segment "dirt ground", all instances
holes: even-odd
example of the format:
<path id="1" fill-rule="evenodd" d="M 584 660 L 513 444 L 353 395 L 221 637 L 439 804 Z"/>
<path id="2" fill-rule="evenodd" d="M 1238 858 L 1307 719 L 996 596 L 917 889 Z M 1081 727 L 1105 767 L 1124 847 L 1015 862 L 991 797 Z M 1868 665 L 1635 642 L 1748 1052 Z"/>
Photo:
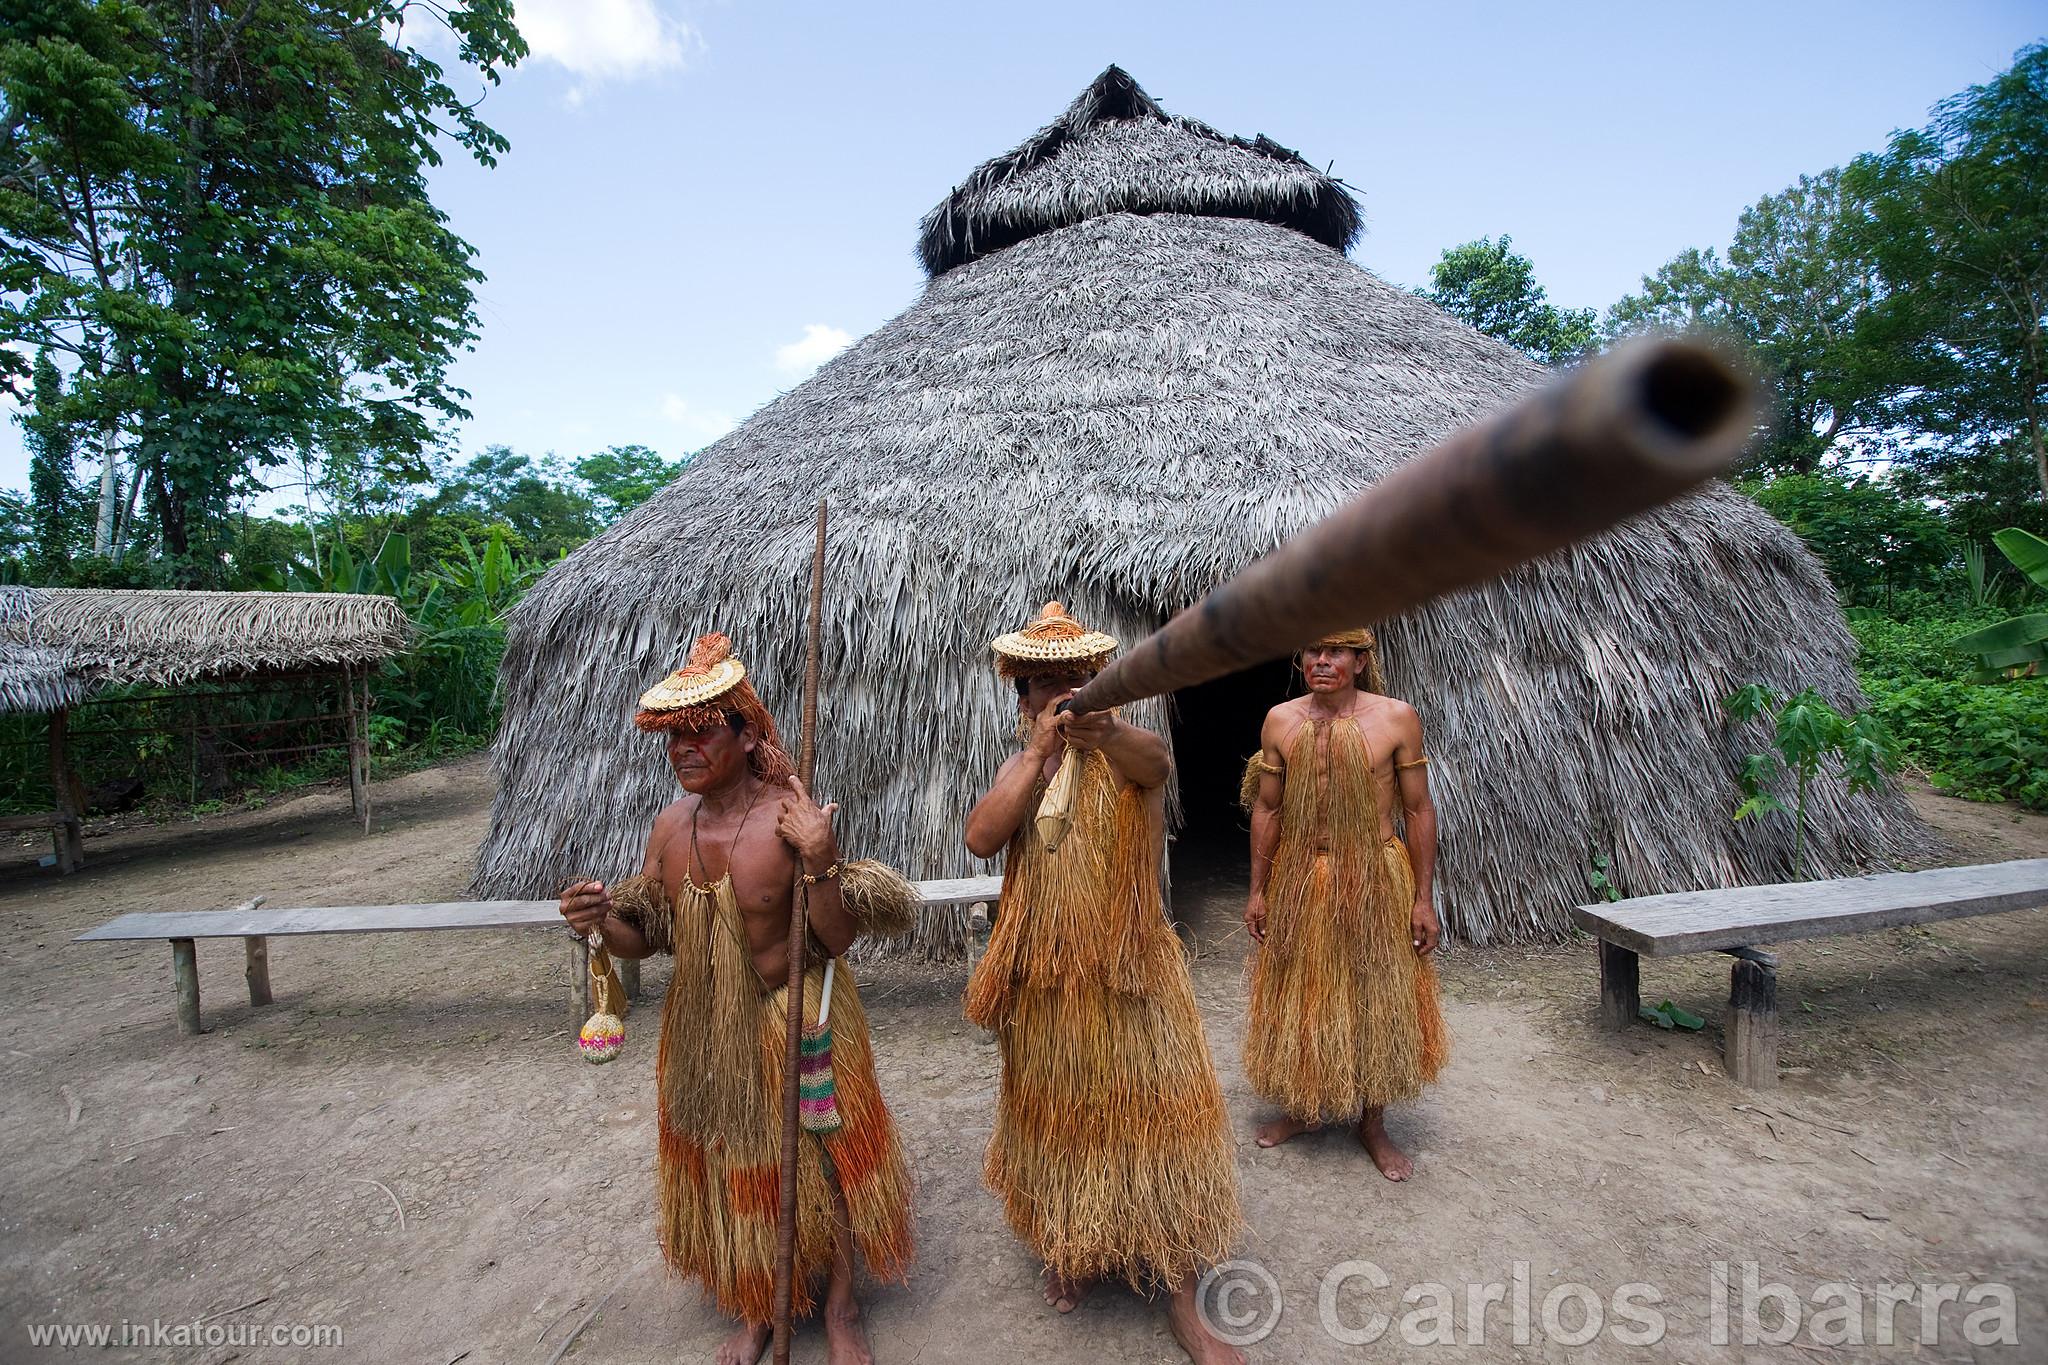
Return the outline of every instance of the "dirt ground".
<path id="1" fill-rule="evenodd" d="M 565 937 L 553 930 L 272 939 L 273 1006 L 247 1005 L 237 940 L 200 942 L 204 1036 L 177 1035 L 165 944 L 72 945 L 71 936 L 125 910 L 223 907 L 260 893 L 279 905 L 459 899 L 488 813 L 489 773 L 478 758 L 379 785 L 374 833 L 355 833 L 341 792 L 88 839 L 86 871 L 58 879 L 25 843 L 0 847 L 0 1134 L 0 1363 L 62 1360 L 532 1362 L 619 1362 L 707 1359 L 724 1328 L 696 1291 L 665 1279 L 653 1242 L 653 1009 L 630 1018 L 626 1056 L 604 1069 L 582 1064 L 569 1044 Z M 1786 946 L 1781 955 L 1784 1086 L 1764 1096 L 1732 1086 L 1718 1059 L 1727 958 L 1645 962 L 1643 992 L 1706 1016 L 1703 1033 L 1598 1030 L 1592 946 L 1451 952 L 1443 965 L 1456 1058 L 1441 1084 L 1391 1122 L 1419 1159 L 1413 1183 L 1388 1184 L 1337 1131 L 1262 1153 L 1249 1140 L 1260 1111 L 1241 1070 L 1243 937 L 1197 937 L 1196 984 L 1238 1135 L 1249 1261 L 1211 1289 L 1219 1319 L 1272 1330 L 1249 1350 L 1255 1360 L 1673 1360 L 1816 1359 L 2048 1360 L 2048 910 Z M 1177 1361 L 1159 1311 L 1120 1289 L 1058 1319 L 977 1176 L 996 1080 L 996 1052 L 957 1012 L 965 968 L 871 967 L 865 989 L 883 1075 L 919 1180 L 919 1260 L 912 1283 L 868 1294 L 869 1324 L 879 1361 Z M 34 1347 L 31 1330 L 49 1324 L 193 1325 L 202 1330 L 338 1326 L 340 1346 Z M 1922 794 L 1918 803 L 1966 862 L 2048 855 L 2048 819 Z M 1743 1343 L 1744 1263 L 1799 1301 L 1798 1352 Z M 1969 1298 L 1943 1307 L 1929 1290 L 1887 1314 L 1879 1286 L 1955 1285 Z M 1715 1280 L 1725 1286 L 1728 1345 L 1715 1342 Z M 807 1328 L 797 1358 L 823 1360 L 822 1334 Z M 1375 1310 L 1385 1334 L 1360 1342 Z"/>

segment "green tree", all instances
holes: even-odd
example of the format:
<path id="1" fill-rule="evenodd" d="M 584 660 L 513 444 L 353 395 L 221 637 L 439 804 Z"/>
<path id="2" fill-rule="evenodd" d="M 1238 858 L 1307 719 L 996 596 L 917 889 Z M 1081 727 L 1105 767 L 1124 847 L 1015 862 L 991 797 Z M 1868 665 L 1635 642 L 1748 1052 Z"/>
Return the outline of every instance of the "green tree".
<path id="1" fill-rule="evenodd" d="M 408 514 L 409 525 L 466 513 L 485 534 L 472 539 L 487 538 L 489 526 L 502 525 L 511 531 L 515 553 L 549 561 L 591 537 L 600 527 L 597 508 L 556 456 L 549 455 L 537 460 L 503 445 L 492 445 L 473 457 L 461 470 L 442 476 L 435 495 Z"/>
<path id="2" fill-rule="evenodd" d="M 48 353 L 39 353 L 32 367 L 31 407 L 18 416 L 29 458 L 29 509 L 33 541 L 27 565 L 32 576 L 43 581 L 60 577 L 70 561 L 81 519 L 80 496 L 72 479 L 78 435 L 61 374 Z"/>
<path id="3" fill-rule="evenodd" d="M 1790 474 L 1740 485 L 1769 512 L 1797 533 L 1823 562 L 1844 606 L 1874 606 L 1886 603 L 1899 588 L 1929 585 L 1954 557 L 1954 546 L 1940 515 L 1914 497 L 1904 495 L 1889 482 L 1825 471 L 1808 475 Z"/>
<path id="4" fill-rule="evenodd" d="M 603 451 L 584 457 L 573 466 L 574 473 L 589 487 L 596 500 L 598 517 L 607 526 L 624 513 L 646 501 L 676 477 L 681 465 L 665 462 L 657 452 L 642 444 L 612 445 Z"/>
<path id="5" fill-rule="evenodd" d="M 2048 44 L 2021 51 L 2009 71 L 1938 104 L 1928 127 L 1895 134 L 1884 152 L 1859 157 L 1846 175 L 1861 204 L 1856 233 L 1887 288 L 1870 329 L 1904 365 L 1907 380 L 1892 405 L 1900 422 L 1946 441 L 1921 457 L 1934 465 L 1960 452 L 2030 462 L 2043 498 L 2048 498 L 2048 216 Z"/>
<path id="6" fill-rule="evenodd" d="M 1687 249 L 1644 280 L 1640 293 L 1624 297 L 1609 310 L 1605 326 L 1611 337 L 1648 329 L 1707 329 L 1720 333 L 1745 351 L 1767 381 L 1771 400 L 1770 429 L 1751 467 L 1812 475 L 1845 436 L 1878 434 L 1888 415 L 1887 403 L 1903 381 L 1889 353 L 1860 327 L 1882 290 L 1875 269 L 1856 243 L 1841 171 L 1809 176 L 1743 210 L 1725 259 L 1714 249 Z"/>
<path id="7" fill-rule="evenodd" d="M 460 61 L 491 82 L 525 53 L 508 0 L 450 0 L 432 5 L 378 0 L 16 0 L 0 21 L 0 337 L 76 355 L 83 400 L 112 415 L 129 434 L 165 554 L 179 560 L 197 551 L 248 472 L 281 463 L 293 449 L 344 442 L 415 460 L 463 410 L 446 370 L 475 334 L 473 252 L 428 199 L 423 174 L 451 143 L 488 166 L 507 145 L 407 36 L 407 18 L 432 13 L 453 35 Z"/>
<path id="8" fill-rule="evenodd" d="M 1445 250 L 1431 271 L 1432 287 L 1416 292 L 1483 332 L 1516 346 L 1547 365 L 1563 365 L 1589 351 L 1598 340 L 1596 311 L 1562 309 L 1548 302 L 1546 290 L 1535 280 L 1533 262 L 1511 250 L 1511 238 L 1505 234 L 1497 241 L 1486 237 Z"/>

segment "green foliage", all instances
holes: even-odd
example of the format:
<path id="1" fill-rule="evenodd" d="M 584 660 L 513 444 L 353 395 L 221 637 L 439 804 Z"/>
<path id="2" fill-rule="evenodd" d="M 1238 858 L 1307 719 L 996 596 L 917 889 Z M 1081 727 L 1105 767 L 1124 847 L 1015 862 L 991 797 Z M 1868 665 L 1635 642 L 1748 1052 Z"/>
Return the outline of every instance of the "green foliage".
<path id="1" fill-rule="evenodd" d="M 1547 365 L 1565 364 L 1590 350 L 1598 339 L 1595 310 L 1563 310 L 1548 302 L 1546 290 L 1535 280 L 1533 262 L 1511 250 L 1511 238 L 1504 234 L 1497 242 L 1488 237 L 1446 249 L 1431 271 L 1432 287 L 1417 292 L 1478 329 L 1523 350 Z"/>
<path id="2" fill-rule="evenodd" d="M 1656 1006 L 1639 1005 L 1639 1016 L 1665 1030 L 1679 1029 L 1689 1031 L 1698 1031 L 1704 1028 L 1705 1021 L 1702 1017 L 1693 1015 L 1667 998 Z"/>
<path id="3" fill-rule="evenodd" d="M 32 538 L 26 565 L 30 576 L 38 582 L 60 577 L 79 544 L 87 510 L 72 478 L 78 437 L 75 419 L 61 374 L 47 352 L 39 353 L 32 368 L 31 407 L 18 417 L 29 458 L 28 476 Z"/>
<path id="4" fill-rule="evenodd" d="M 404 462 L 436 446 L 441 421 L 465 415 L 447 367 L 475 335 L 473 254 L 428 198 L 424 173 L 451 143 L 488 166 L 506 145 L 405 33 L 406 6 L 361 0 L 18 0 L 0 19 L 0 202 L 0 338 L 74 356 L 83 405 L 128 434 L 166 557 L 177 563 L 205 548 L 216 520 L 249 471 L 279 465 L 293 448 L 362 447 Z M 430 8 L 456 37 L 459 60 L 491 80 L 526 53 L 508 0 L 457 0 Z"/>
<path id="5" fill-rule="evenodd" d="M 1589 851 L 1588 882 L 1592 891 L 1606 901 L 1615 902 L 1624 898 L 1611 879 L 1612 862 L 1608 855 L 1594 849 Z"/>
<path id="6" fill-rule="evenodd" d="M 1851 791 L 1879 786 L 1892 763 L 1892 743 L 1881 721 L 1869 712 L 1843 716 L 1810 687 L 1782 701 L 1761 684 L 1749 684 L 1724 699 L 1724 708 L 1737 722 L 1765 718 L 1773 722 L 1772 750 L 1747 755 L 1738 777 L 1746 798 L 1732 815 L 1736 821 L 1767 813 L 1788 813 L 1788 808 L 1772 790 L 1788 770 L 1795 780 L 1795 802 L 1789 810 L 1794 826 L 1794 877 L 1803 879 L 1807 808 L 1812 781 L 1830 759 L 1838 765 Z"/>
<path id="7" fill-rule="evenodd" d="M 1901 383 L 1889 405 L 1896 422 L 1946 440 L 1917 458 L 1937 466 L 1960 451 L 2031 469 L 2041 493 L 2048 498 L 2048 348 L 2043 345 L 2043 320 L 2048 313 L 2048 101 L 2048 44 L 2022 50 L 2009 70 L 1936 105 L 1928 127 L 1895 133 L 1885 151 L 1856 158 L 1844 176 L 1858 203 L 1855 243 L 1871 263 L 1884 291 L 1860 330 L 1900 368 Z"/>
<path id="8" fill-rule="evenodd" d="M 590 489 L 596 500 L 598 516 L 606 525 L 647 500 L 676 477 L 681 464 L 668 464 L 658 453 L 641 444 L 613 445 L 574 464 L 574 472 Z"/>
<path id="9" fill-rule="evenodd" d="M 466 539 L 458 539 L 455 555 L 424 569 L 415 569 L 411 541 L 401 534 L 389 534 L 372 555 L 358 560 L 346 540 L 340 541 L 318 571 L 297 560 L 259 585 L 284 590 L 367 593 L 391 596 L 405 608 L 419 632 L 411 649 L 383 665 L 374 688 L 378 712 L 401 728 L 385 732 L 390 749 L 431 744 L 437 749 L 457 746 L 462 738 L 488 738 L 497 724 L 496 673 L 505 645 L 503 618 L 545 566 L 513 552 L 506 527 L 492 527 L 480 552 Z"/>
<path id="10" fill-rule="evenodd" d="M 1977 658 L 1978 669 L 1972 680 L 1985 684 L 2006 679 L 2041 675 L 2048 660 L 2048 610 L 2018 615 L 1954 639 L 1952 646 Z M 2040 592 L 2035 596 L 2038 604 L 2048 608 L 2048 541 L 2019 528 L 2007 528 L 1994 537 L 1994 543 L 2018 571 Z"/>
<path id="11" fill-rule="evenodd" d="M 2001 552 L 2041 593 L 2048 594 L 2048 541 L 2021 528 L 2007 528 L 1992 538 Z"/>
<path id="12" fill-rule="evenodd" d="M 1922 681 L 1965 682 L 1972 671 L 1971 660 L 1951 647 L 1955 637 L 1990 624 L 1998 613 L 1987 610 L 1940 611 L 1921 604 L 1909 619 L 1897 619 L 1878 613 L 1859 613 L 1849 624 L 1859 644 L 1857 670 L 1867 693 L 1875 687 L 1896 687 Z"/>
<path id="13" fill-rule="evenodd" d="M 1954 796 L 1983 801 L 2011 800 L 2033 808 L 2048 810 L 2048 679 L 2026 678 L 1991 688 L 1960 681 L 1926 679 L 1898 684 L 1879 682 L 1868 687 L 1870 704 L 1895 739 L 1900 754 L 1925 771 L 1934 786 Z"/>
<path id="14" fill-rule="evenodd" d="M 1799 534 L 1826 566 L 1843 606 L 1865 606 L 1889 601 L 1898 588 L 1929 580 L 1952 560 L 1952 544 L 1940 516 L 1918 499 L 1902 496 L 1889 482 L 1826 472 L 1784 475 L 1765 481 L 1749 481 L 1739 485 L 1771 514 Z"/>
<path id="15" fill-rule="evenodd" d="M 1875 271 L 1849 232 L 1855 214 L 1839 171 L 1829 169 L 1760 200 L 1741 214 L 1725 259 L 1714 249 L 1687 249 L 1644 280 L 1641 292 L 1616 302 L 1606 320 L 1607 331 L 1616 336 L 1648 329 L 1707 328 L 1727 338 L 1744 351 L 1766 379 L 1771 400 L 1769 434 L 1751 463 L 1755 469 L 1813 474 L 1843 436 L 1877 431 L 1885 403 L 1901 381 L 1889 356 L 1858 331 L 1858 323 L 1880 291 Z"/>

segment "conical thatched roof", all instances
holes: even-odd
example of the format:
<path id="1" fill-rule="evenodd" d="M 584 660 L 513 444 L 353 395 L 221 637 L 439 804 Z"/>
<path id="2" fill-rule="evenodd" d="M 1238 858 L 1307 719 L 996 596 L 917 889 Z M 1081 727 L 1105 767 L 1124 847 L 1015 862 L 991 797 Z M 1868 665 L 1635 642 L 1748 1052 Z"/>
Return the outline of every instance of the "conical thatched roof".
<path id="1" fill-rule="evenodd" d="M 517 608 L 501 676 L 506 711 L 495 758 L 503 781 L 476 880 L 483 895 L 540 895 L 564 873 L 635 867 L 650 819 L 675 789 L 654 744 L 630 729 L 633 698 L 705 629 L 725 630 L 791 729 L 814 508 L 821 495 L 832 504 L 819 790 L 841 801 L 844 846 L 926 877 L 982 872 L 960 842 L 964 814 L 1010 748 L 1015 705 L 990 672 L 986 643 L 1053 597 L 1128 642 L 1403 461 L 1542 380 L 1534 362 L 1355 266 L 1342 253 L 1357 220 L 1343 187 L 1268 143 L 1245 144 L 1173 119 L 1113 68 L 1057 123 L 973 176 L 925 221 L 924 250 L 933 277 L 916 303 L 704 453 L 664 492 L 552 569 Z M 1739 757 L 1758 741 L 1725 725 L 1718 701 L 1743 682 L 1811 686 L 1853 704 L 1852 644 L 1821 568 L 1793 536 L 1739 494 L 1718 487 L 1484 589 L 1439 602 L 1380 631 L 1391 690 L 1416 702 L 1430 730 L 1441 828 L 1440 899 L 1453 929 L 1478 940 L 1557 932 L 1586 891 L 1589 851 L 1611 852 L 1616 882 L 1637 893 L 1786 877 L 1790 832 L 1765 820 L 1731 824 Z M 1854 798 L 1828 783 L 1815 796 L 1808 856 L 1821 873 L 1846 872 L 1914 846 L 1925 836 L 1897 792 Z M 1255 747 L 1260 715 L 1245 714 L 1240 732 L 1209 737 L 1240 756 Z"/>

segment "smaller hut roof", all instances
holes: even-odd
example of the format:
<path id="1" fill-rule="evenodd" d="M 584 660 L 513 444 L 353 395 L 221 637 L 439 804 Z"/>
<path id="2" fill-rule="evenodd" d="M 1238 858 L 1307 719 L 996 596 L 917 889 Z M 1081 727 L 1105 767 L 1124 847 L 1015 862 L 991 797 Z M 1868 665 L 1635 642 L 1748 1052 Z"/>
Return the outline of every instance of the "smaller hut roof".
<path id="1" fill-rule="evenodd" d="M 26 612 L 0 603 L 0 641 L 14 651 L 39 650 L 58 657 L 66 671 L 90 682 L 174 684 L 213 674 L 358 665 L 386 658 L 408 646 L 413 626 L 394 598 L 361 594 L 82 589 L 46 589 Z"/>
<path id="2" fill-rule="evenodd" d="M 1165 212 L 1254 219 L 1292 228 L 1343 253 L 1355 241 L 1363 225 L 1357 202 L 1342 183 L 1264 135 L 1249 139 L 1229 136 L 1197 120 L 1167 114 L 1128 74 L 1112 64 L 1059 117 L 1008 154 L 983 164 L 922 220 L 919 256 L 932 277 L 1042 233 L 1108 214 Z"/>
<path id="3" fill-rule="evenodd" d="M 0 643 L 0 713 L 25 712 L 49 712 L 74 706 L 84 697 L 86 686 L 84 678 L 67 670 L 63 656 L 55 651 L 30 645 Z"/>
<path id="4" fill-rule="evenodd" d="M 40 589 L 14 585 L 0 585 L 0 629 L 16 626 L 28 620 L 35 610 L 47 601 L 47 592 Z"/>

